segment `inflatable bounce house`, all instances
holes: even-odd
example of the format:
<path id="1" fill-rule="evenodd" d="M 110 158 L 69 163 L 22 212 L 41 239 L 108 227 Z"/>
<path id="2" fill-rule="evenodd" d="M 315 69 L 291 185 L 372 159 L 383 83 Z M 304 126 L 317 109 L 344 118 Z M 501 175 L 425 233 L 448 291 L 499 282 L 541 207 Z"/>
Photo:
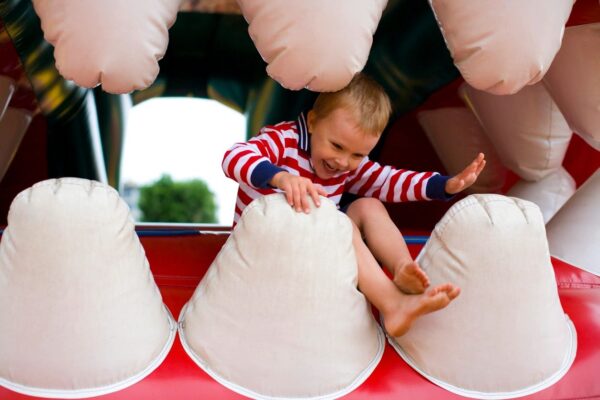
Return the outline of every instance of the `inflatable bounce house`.
<path id="1" fill-rule="evenodd" d="M 247 397 L 269 399 L 444 399 L 463 398 L 600 399 L 600 21 L 598 0 L 328 0 L 0 0 L 0 399 L 60 398 L 153 399 L 230 399 Z M 236 226 L 136 226 L 117 190 L 125 121 L 130 106 L 158 96 L 191 96 L 215 99 L 245 114 L 249 138 L 265 125 L 294 119 L 309 108 L 319 92 L 339 91 L 361 70 L 384 86 L 392 101 L 393 116 L 370 158 L 409 169 L 455 174 L 479 152 L 486 153 L 487 165 L 475 186 L 448 202 L 413 202 L 386 204 L 391 217 L 407 238 L 409 249 L 433 283 L 453 282 L 463 291 L 445 310 L 420 317 L 406 334 L 396 338 L 386 333 L 379 318 L 357 287 L 357 266 L 350 220 L 327 199 L 309 214 L 295 213 L 280 194 L 265 196 L 248 205 Z"/>

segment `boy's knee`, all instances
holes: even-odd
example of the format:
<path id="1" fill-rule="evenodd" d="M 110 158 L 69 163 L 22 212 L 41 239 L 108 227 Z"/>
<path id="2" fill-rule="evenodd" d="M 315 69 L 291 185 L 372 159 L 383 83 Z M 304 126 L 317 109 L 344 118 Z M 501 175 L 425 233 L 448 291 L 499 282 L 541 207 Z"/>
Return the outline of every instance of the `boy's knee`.
<path id="1" fill-rule="evenodd" d="M 348 214 L 359 216 L 359 217 L 371 215 L 375 212 L 380 211 L 386 211 L 384 206 L 382 202 L 375 198 L 360 198 L 351 203 L 348 208 Z"/>

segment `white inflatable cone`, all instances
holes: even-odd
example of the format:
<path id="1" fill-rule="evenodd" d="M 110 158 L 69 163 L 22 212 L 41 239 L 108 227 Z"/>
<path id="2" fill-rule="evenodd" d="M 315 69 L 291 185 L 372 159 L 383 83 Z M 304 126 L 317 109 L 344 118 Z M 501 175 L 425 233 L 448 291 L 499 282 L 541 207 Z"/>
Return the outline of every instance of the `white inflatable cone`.
<path id="1" fill-rule="evenodd" d="M 507 196 L 520 198 L 534 203 L 539 206 L 546 224 L 560 209 L 576 191 L 576 185 L 575 181 L 569 173 L 561 166 L 559 169 L 536 182 L 532 182 L 520 180 L 514 184 L 506 194 Z"/>
<path id="2" fill-rule="evenodd" d="M 151 275 L 145 254 L 136 235 L 128 207 L 114 189 L 100 183 L 76 178 L 43 181 L 17 195 L 10 208 L 7 226 L 0 244 L 0 385 L 17 392 L 40 397 L 76 398 L 96 396 L 124 388 L 142 379 L 160 364 L 171 347 L 176 328 Z"/>
<path id="3" fill-rule="evenodd" d="M 65 79 L 74 81 L 78 86 L 93 88 L 101 84 L 104 91 L 116 94 L 123 94 L 149 87 L 155 80 L 159 72 L 159 61 L 165 54 L 169 39 L 168 30 L 175 21 L 181 0 L 98 0 L 33 0 L 33 7 L 40 20 L 45 40 L 54 46 L 55 66 Z"/>
<path id="4" fill-rule="evenodd" d="M 566 28 L 562 46 L 544 78 L 544 83 L 560 108 L 572 129 L 577 133 L 591 146 L 600 151 L 600 84 L 600 77 L 598 73 L 600 66 L 600 23 L 593 23 Z"/>
<path id="5" fill-rule="evenodd" d="M 368 377 L 380 360 L 384 347 L 384 337 L 372 314 L 366 299 L 357 289 L 357 267 L 352 242 L 351 221 L 324 197 L 319 208 L 313 208 L 309 215 L 292 210 L 281 193 L 258 198 L 245 209 L 237 226 L 180 315 L 180 337 L 187 352 L 198 365 L 219 382 L 238 393 L 255 398 L 327 399 L 340 397 L 357 387 Z"/>
<path id="6" fill-rule="evenodd" d="M 535 84 L 542 78 L 550 65 L 560 46 L 565 26 L 573 6 L 574 0 L 506 0 L 499 2 L 495 0 L 429 0 L 448 48 L 455 64 L 467 82 L 477 89 L 498 95 L 514 94 L 527 85 Z"/>
<path id="7" fill-rule="evenodd" d="M 485 133 L 496 150 L 503 164 L 512 170 L 522 178 L 529 181 L 538 181 L 560 168 L 563 161 L 572 135 L 572 131 L 565 119 L 543 85 L 539 83 L 532 86 L 527 86 L 517 93 L 512 95 L 493 95 L 476 89 L 466 84 L 462 85 L 459 89 L 460 94 L 479 120 Z"/>
<path id="8" fill-rule="evenodd" d="M 549 222 L 547 228 L 548 238 L 551 255 L 596 275 L 600 276 L 600 170 L 597 170 L 575 193 L 560 210 Z"/>
<path id="9" fill-rule="evenodd" d="M 417 371 L 436 384 L 459 395 L 482 399 L 514 398 L 537 392 L 557 382 L 570 368 L 576 354 L 576 333 L 572 324 L 563 311 L 559 300 L 555 278 L 549 255 L 542 216 L 538 207 L 530 202 L 498 195 L 471 195 L 455 204 L 437 225 L 417 260 L 430 277 L 432 285 L 450 281 L 461 288 L 461 295 L 446 308 L 418 319 L 405 336 L 389 340 L 402 357 Z"/>

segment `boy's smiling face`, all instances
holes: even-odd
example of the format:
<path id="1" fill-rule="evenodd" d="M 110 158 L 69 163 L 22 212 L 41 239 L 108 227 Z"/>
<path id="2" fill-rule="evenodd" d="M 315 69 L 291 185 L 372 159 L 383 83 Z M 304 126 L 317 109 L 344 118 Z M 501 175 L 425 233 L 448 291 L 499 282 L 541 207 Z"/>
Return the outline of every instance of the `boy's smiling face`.
<path id="1" fill-rule="evenodd" d="M 320 179 L 329 179 L 346 172 L 355 170 L 363 159 L 369 154 L 378 142 L 379 137 L 361 130 L 352 113 L 344 108 L 337 108 L 324 118 L 318 120 L 312 110 L 308 112 L 308 126 L 311 144 L 311 161 L 317 175 Z"/>

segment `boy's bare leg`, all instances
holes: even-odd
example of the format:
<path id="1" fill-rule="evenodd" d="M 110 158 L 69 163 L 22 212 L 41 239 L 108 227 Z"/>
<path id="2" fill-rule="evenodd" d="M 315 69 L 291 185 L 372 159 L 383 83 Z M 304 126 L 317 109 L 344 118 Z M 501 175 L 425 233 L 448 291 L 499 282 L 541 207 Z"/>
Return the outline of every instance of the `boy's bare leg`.
<path id="1" fill-rule="evenodd" d="M 355 201 L 348 207 L 347 214 L 359 228 L 367 243 L 368 247 L 377 260 L 382 264 L 392 273 L 394 282 L 403 292 L 412 294 L 417 293 L 423 293 L 429 285 L 429 279 L 426 274 L 412 258 L 401 233 L 391 219 L 384 206 L 379 200 L 371 198 L 363 198 Z"/>
<path id="2" fill-rule="evenodd" d="M 382 314 L 386 331 L 393 336 L 401 336 L 409 329 L 415 319 L 422 315 L 444 308 L 460 293 L 460 289 L 449 283 L 430 288 L 425 293 L 412 295 L 404 294 L 385 274 L 365 244 L 357 227 L 353 223 L 353 242 L 358 264 L 358 287 L 366 297 Z"/>

